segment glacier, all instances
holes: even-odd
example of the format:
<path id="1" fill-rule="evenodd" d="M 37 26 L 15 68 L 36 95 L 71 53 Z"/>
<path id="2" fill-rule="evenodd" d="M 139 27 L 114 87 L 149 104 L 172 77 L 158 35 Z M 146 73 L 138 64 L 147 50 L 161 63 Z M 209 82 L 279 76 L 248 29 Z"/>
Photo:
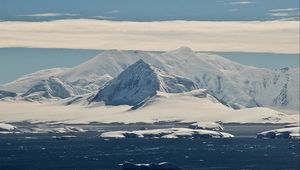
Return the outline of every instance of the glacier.
<path id="1" fill-rule="evenodd" d="M 288 115 L 278 111 L 263 107 L 247 108 L 236 110 L 225 105 L 213 96 L 209 94 L 207 89 L 198 89 L 189 92 L 179 93 L 173 93 L 159 92 L 146 101 L 141 103 L 138 107 L 126 105 L 111 106 L 98 102 L 88 104 L 87 100 L 91 99 L 88 95 L 82 96 L 79 100 L 76 96 L 52 102 L 31 102 L 20 100 L 10 102 L 0 101 L 0 122 L 13 122 L 44 123 L 73 124 L 89 124 L 95 122 L 106 124 L 117 123 L 129 124 L 136 123 L 145 123 L 150 124 L 160 122 L 179 122 L 183 123 L 206 122 L 239 123 L 256 123 L 289 124 L 299 122 L 299 115 Z M 72 104 L 67 104 L 71 101 Z"/>

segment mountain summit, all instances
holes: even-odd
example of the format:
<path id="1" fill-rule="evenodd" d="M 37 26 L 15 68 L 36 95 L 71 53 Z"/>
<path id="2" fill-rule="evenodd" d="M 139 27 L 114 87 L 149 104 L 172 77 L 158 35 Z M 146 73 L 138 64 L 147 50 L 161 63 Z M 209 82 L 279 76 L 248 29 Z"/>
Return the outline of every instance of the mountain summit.
<path id="1" fill-rule="evenodd" d="M 124 105 L 122 104 L 131 105 L 135 105 L 139 103 L 148 98 L 153 96 L 159 91 L 170 93 L 177 93 L 189 91 L 198 88 L 192 81 L 182 77 L 166 73 L 166 72 L 152 66 L 140 59 L 135 63 L 131 65 L 126 69 L 116 78 L 108 85 L 104 88 L 99 91 L 92 101 L 104 101 L 108 105 Z"/>

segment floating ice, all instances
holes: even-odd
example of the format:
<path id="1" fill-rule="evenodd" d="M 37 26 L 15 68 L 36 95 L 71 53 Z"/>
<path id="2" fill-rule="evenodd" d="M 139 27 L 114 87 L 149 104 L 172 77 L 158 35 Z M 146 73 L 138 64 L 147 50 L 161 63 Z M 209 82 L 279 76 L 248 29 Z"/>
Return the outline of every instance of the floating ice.
<path id="1" fill-rule="evenodd" d="M 148 130 L 128 131 L 115 131 L 105 132 L 100 135 L 100 137 L 105 138 L 229 138 L 234 137 L 233 135 L 228 133 L 209 130 L 192 129 L 184 128 L 171 128 L 167 129 L 158 129 Z"/>
<path id="2" fill-rule="evenodd" d="M 292 127 L 277 129 L 272 130 L 259 133 L 257 136 L 257 138 L 268 138 L 272 139 L 279 138 L 283 138 L 296 139 L 300 139 L 300 127 L 298 126 L 296 127 Z"/>
<path id="3" fill-rule="evenodd" d="M 218 123 L 214 122 L 196 122 L 198 123 L 194 123 L 189 126 L 189 128 L 194 129 L 199 129 L 212 130 L 219 131 L 224 130 L 223 126 Z"/>
<path id="4" fill-rule="evenodd" d="M 156 163 L 146 164 L 135 164 L 128 162 L 124 162 L 126 163 L 122 164 L 123 168 L 123 170 L 180 170 L 182 169 L 177 166 L 167 162 L 163 162 L 155 164 Z"/>

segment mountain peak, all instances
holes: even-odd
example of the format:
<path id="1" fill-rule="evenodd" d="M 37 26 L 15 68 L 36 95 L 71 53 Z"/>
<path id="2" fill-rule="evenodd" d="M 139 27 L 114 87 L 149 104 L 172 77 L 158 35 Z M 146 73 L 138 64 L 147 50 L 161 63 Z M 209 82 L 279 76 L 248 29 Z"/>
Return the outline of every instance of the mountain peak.
<path id="1" fill-rule="evenodd" d="M 186 46 L 183 46 L 179 48 L 172 51 L 170 52 L 174 53 L 178 53 L 187 54 L 194 53 L 194 51 L 190 48 Z"/>
<path id="2" fill-rule="evenodd" d="M 104 51 L 101 53 L 106 54 L 117 54 L 122 52 L 116 49 L 109 49 Z"/>
<path id="3" fill-rule="evenodd" d="M 143 61 L 145 60 L 140 59 L 134 64 L 141 64 L 150 65 L 147 63 Z"/>
<path id="4" fill-rule="evenodd" d="M 136 105 L 148 98 L 153 96 L 159 91 L 174 93 L 184 92 L 196 89 L 196 85 L 190 80 L 177 76 L 169 74 L 150 65 L 142 60 L 138 60 L 137 62 L 131 65 L 120 74 L 117 78 L 113 79 L 110 84 L 99 91 L 92 101 L 98 102 L 99 101 L 104 101 L 108 105 L 120 105 L 124 104 L 129 105 Z"/>
<path id="5" fill-rule="evenodd" d="M 128 67 L 134 68 L 135 67 L 143 67 L 151 69 L 151 65 L 145 62 L 144 60 L 140 59 L 138 61 Z"/>
<path id="6" fill-rule="evenodd" d="M 189 51 L 193 51 L 190 47 L 186 46 L 182 46 L 180 47 L 176 50 Z"/>
<path id="7" fill-rule="evenodd" d="M 129 67 L 119 74 L 119 76 L 113 79 L 111 83 L 99 91 L 97 95 L 91 100 L 95 102 L 104 101 L 108 105 L 120 105 L 124 104 L 129 105 L 135 105 L 142 101 L 149 96 L 153 96 L 159 88 L 159 83 L 155 71 L 151 68 L 149 64 L 146 63 L 142 60 L 138 60 L 137 62 L 129 66 Z"/>

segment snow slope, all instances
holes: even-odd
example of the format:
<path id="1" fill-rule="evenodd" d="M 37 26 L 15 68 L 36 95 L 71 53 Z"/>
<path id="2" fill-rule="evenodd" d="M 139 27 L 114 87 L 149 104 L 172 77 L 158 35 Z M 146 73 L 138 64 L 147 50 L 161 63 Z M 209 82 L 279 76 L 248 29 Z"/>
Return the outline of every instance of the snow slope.
<path id="1" fill-rule="evenodd" d="M 124 51 L 112 50 L 108 50 L 101 53 L 92 59 L 84 63 L 69 69 L 56 69 L 48 71 L 42 71 L 28 75 L 8 84 L 1 86 L 2 89 L 17 92 L 24 92 L 30 88 L 37 81 L 41 79 L 46 79 L 51 76 L 54 75 L 65 81 L 69 82 L 78 88 L 85 89 L 87 92 L 96 91 L 100 88 L 104 87 L 106 83 L 117 76 L 130 65 L 141 59 L 147 63 L 169 74 L 179 76 L 191 80 L 200 88 L 205 89 L 209 89 L 214 96 L 227 103 L 234 108 L 265 106 L 283 110 L 299 110 L 299 68 L 285 68 L 278 70 L 272 70 L 252 67 L 239 64 L 224 58 L 218 55 L 195 52 L 186 47 L 183 47 L 172 51 L 159 53 L 159 52 Z"/>
<path id="2" fill-rule="evenodd" d="M 31 74 L 25 75 L 12 82 L 2 85 L 0 85 L 0 89 L 1 89 L 18 93 L 24 93 L 34 86 L 38 81 L 49 79 L 49 77 L 58 75 L 59 74 L 69 69 L 65 68 L 53 68 L 51 69 L 41 70 L 33 73 Z"/>
<path id="3" fill-rule="evenodd" d="M 114 106 L 107 106 L 100 103 L 95 103 L 87 106 L 80 103 L 66 106 L 55 103 L 46 103 L 42 104 L 38 103 L 32 103 L 19 101 L 11 102 L 0 102 L 0 122 L 20 122 L 24 121 L 31 122 L 55 122 L 69 124 L 98 122 L 105 123 L 121 122 L 126 123 L 133 123 L 142 122 L 149 123 L 166 121 L 167 122 L 174 121 L 194 123 L 195 122 L 213 122 L 234 123 L 296 123 L 298 120 L 293 117 L 271 109 L 261 107 L 257 108 L 248 108 L 237 110 L 232 109 L 224 105 L 204 90 L 196 90 L 194 91 L 179 94 L 175 93 L 169 93 L 159 92 L 140 106 L 134 109 L 130 106 L 126 105 Z"/>
<path id="4" fill-rule="evenodd" d="M 92 101 L 95 102 L 99 101 L 103 101 L 109 105 L 120 105 L 124 104 L 133 106 L 138 104 L 146 99 L 155 95 L 157 91 L 172 93 L 179 93 L 193 90 L 198 87 L 190 80 L 175 75 L 171 75 L 146 63 L 142 60 L 140 60 L 135 63 L 131 65 L 126 69 L 116 78 L 108 85 L 99 91 L 99 92 Z"/>
<path id="5" fill-rule="evenodd" d="M 25 93 L 22 96 L 27 99 L 34 100 L 41 100 L 44 98 L 48 99 L 51 98 L 60 98 L 62 99 L 70 97 L 75 95 L 76 94 L 76 90 L 73 87 L 66 83 L 61 81 L 60 79 L 53 76 L 46 80 L 42 80 L 36 84 Z"/>
<path id="6" fill-rule="evenodd" d="M 11 131 L 15 129 L 16 129 L 16 127 L 12 125 L 4 123 L 0 123 L 0 131 Z"/>

